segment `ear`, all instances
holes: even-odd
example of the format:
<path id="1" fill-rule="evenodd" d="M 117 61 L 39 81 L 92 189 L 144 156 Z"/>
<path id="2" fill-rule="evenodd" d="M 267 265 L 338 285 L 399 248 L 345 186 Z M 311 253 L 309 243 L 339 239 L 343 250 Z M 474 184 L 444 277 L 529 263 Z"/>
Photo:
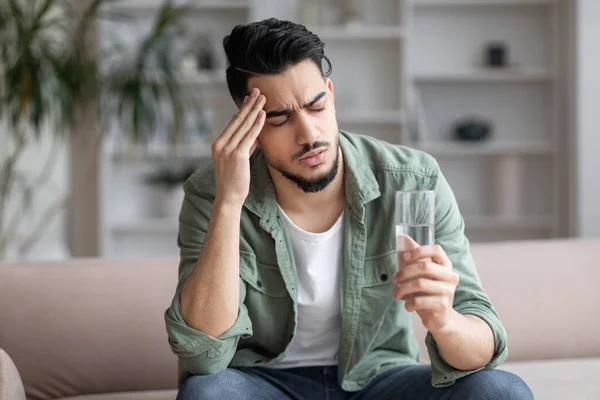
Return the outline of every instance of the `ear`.
<path id="1" fill-rule="evenodd" d="M 332 81 L 330 78 L 326 78 L 325 81 L 326 86 L 327 90 L 331 96 L 333 109 L 335 113 L 335 103 L 334 86 Z"/>

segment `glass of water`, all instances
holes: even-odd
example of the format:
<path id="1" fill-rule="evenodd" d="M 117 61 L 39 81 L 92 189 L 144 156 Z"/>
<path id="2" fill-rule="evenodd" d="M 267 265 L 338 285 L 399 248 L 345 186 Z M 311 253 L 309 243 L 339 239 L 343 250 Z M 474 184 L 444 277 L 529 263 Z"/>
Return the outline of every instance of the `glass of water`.
<path id="1" fill-rule="evenodd" d="M 397 251 L 403 251 L 408 250 L 409 241 L 403 236 L 408 236 L 420 246 L 434 244 L 435 237 L 435 195 L 434 191 L 426 190 L 421 191 L 397 191 L 395 198 L 395 217 L 396 233 Z"/>

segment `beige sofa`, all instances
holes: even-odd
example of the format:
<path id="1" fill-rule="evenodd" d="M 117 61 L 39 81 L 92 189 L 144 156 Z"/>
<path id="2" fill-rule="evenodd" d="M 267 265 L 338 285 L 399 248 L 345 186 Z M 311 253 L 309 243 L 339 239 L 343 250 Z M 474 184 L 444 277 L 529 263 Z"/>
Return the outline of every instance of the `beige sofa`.
<path id="1" fill-rule="evenodd" d="M 177 260 L 173 259 L 131 261 L 73 260 L 68 262 L 0 264 L 0 347 L 5 351 L 0 351 L 0 400 L 30 399 L 37 400 L 66 398 L 80 400 L 173 399 L 176 394 L 176 360 L 168 348 L 163 322 L 163 311 L 169 304 L 176 282 Z M 473 251 L 483 283 L 499 312 L 509 333 L 509 359 L 502 368 L 520 374 L 532 388 L 537 399 L 600 399 L 600 321 L 597 308 L 600 304 L 600 267 L 599 262 L 600 240 L 562 240 L 557 241 L 501 243 L 473 245 Z M 418 335 L 423 335 L 422 327 L 417 326 Z M 19 374 L 25 387 L 20 386 Z"/>

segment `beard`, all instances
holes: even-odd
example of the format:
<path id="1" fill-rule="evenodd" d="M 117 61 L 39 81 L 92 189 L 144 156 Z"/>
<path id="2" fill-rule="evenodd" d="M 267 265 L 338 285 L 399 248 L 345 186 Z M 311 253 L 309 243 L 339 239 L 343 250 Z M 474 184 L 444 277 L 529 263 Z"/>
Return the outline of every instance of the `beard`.
<path id="1" fill-rule="evenodd" d="M 268 165 L 269 165 L 281 173 L 285 177 L 297 185 L 300 189 L 306 193 L 315 193 L 324 190 L 334 179 L 337 175 L 339 168 L 339 153 L 340 149 L 339 144 L 339 136 L 334 147 L 336 152 L 336 156 L 330 169 L 322 175 L 311 178 L 306 178 L 302 176 L 291 173 L 284 168 L 281 162 L 277 161 L 272 161 L 265 153 L 265 159 Z M 293 159 L 298 159 L 310 151 L 328 144 L 323 142 L 316 142 L 311 145 L 306 145 L 301 152 L 294 156 Z"/>

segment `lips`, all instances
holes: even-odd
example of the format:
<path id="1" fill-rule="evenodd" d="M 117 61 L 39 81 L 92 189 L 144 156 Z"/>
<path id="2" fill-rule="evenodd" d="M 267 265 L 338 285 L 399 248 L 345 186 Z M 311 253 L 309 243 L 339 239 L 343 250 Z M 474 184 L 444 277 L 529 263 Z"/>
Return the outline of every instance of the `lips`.
<path id="1" fill-rule="evenodd" d="M 298 161 L 304 166 L 313 167 L 318 165 L 322 163 L 325 157 L 326 149 L 320 149 L 314 150 L 308 153 Z"/>
<path id="2" fill-rule="evenodd" d="M 309 152 L 300 159 L 300 161 L 316 156 L 321 153 L 326 151 L 325 147 L 320 149 L 317 149 Z"/>

